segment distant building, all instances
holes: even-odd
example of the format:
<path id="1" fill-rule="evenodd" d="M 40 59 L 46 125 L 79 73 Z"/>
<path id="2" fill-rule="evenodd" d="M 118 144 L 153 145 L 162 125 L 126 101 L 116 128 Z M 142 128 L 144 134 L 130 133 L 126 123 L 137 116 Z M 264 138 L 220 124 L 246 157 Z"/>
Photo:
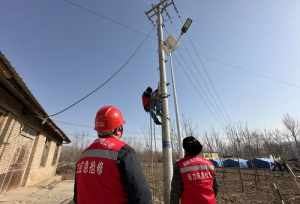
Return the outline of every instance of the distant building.
<path id="1" fill-rule="evenodd" d="M 209 159 L 219 159 L 219 155 L 218 152 L 203 152 L 202 155 L 204 158 Z"/>
<path id="2" fill-rule="evenodd" d="M 27 186 L 37 184 L 45 180 L 49 179 L 55 175 L 62 144 L 65 143 L 70 143 L 70 139 L 56 125 L 51 119 L 44 120 L 48 115 L 29 90 L 21 78 L 2 53 L 0 53 L 0 192 L 9 190 L 21 186 Z"/>

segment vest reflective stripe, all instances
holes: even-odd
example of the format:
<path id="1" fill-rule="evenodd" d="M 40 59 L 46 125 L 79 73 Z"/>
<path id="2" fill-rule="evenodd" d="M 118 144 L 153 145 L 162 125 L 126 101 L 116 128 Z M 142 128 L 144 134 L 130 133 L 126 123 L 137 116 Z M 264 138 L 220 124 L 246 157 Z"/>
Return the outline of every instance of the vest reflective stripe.
<path id="1" fill-rule="evenodd" d="M 183 192 L 181 196 L 181 204 L 196 204 L 194 203 L 201 204 L 216 204 L 216 200 L 214 190 L 213 191 L 214 168 L 211 162 L 199 156 L 194 157 L 186 157 L 177 162 L 177 164 L 180 169 L 181 178 L 183 183 Z"/>
<path id="2" fill-rule="evenodd" d="M 190 166 L 181 168 L 180 171 L 182 173 L 187 173 L 192 171 L 205 170 L 214 170 L 214 167 L 209 165 L 196 165 L 194 166 Z"/>
<path id="3" fill-rule="evenodd" d="M 108 150 L 94 149 L 90 149 L 86 151 L 82 154 L 81 159 L 83 158 L 90 157 L 102 158 L 114 160 L 117 160 L 118 154 L 119 153 L 114 151 Z"/>

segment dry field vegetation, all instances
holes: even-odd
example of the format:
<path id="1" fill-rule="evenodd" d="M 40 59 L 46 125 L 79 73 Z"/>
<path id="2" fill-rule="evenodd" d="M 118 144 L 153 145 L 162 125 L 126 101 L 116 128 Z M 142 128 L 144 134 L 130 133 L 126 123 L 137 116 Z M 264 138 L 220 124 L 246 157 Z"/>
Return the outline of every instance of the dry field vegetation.
<path id="1" fill-rule="evenodd" d="M 292 176 L 286 172 L 274 172 L 266 170 L 241 170 L 242 180 L 240 177 L 240 172 L 236 169 L 221 169 L 217 171 L 217 177 L 220 184 L 220 191 L 218 195 L 218 204 L 235 203 L 245 203 L 254 204 L 258 203 L 265 204 L 272 204 L 281 203 L 281 202 L 280 195 L 284 202 L 288 204 L 300 204 L 300 190 L 295 183 Z M 275 183 L 279 188 L 280 196 L 274 187 Z"/>
<path id="2" fill-rule="evenodd" d="M 218 203 L 219 204 L 274 204 L 281 203 L 280 194 L 286 204 L 300 204 L 300 189 L 296 185 L 291 175 L 287 172 L 274 172 L 268 170 L 242 169 L 239 172 L 239 169 L 217 169 L 217 179 L 219 184 Z M 154 167 L 152 170 L 151 164 L 144 165 L 144 171 L 152 190 L 154 198 L 154 204 L 163 203 L 163 188 L 162 163 L 154 163 Z M 274 182 L 279 187 L 280 196 L 273 186 Z"/>

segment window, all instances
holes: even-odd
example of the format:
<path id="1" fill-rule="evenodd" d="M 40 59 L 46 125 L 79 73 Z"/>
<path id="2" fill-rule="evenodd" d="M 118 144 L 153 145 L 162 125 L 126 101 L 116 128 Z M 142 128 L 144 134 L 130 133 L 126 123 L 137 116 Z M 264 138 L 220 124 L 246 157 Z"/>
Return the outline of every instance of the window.
<path id="1" fill-rule="evenodd" d="M 59 145 L 60 144 L 56 143 L 55 150 L 52 162 L 52 165 L 55 165 L 57 161 L 58 153 L 59 149 Z"/>
<path id="2" fill-rule="evenodd" d="M 41 162 L 40 166 L 45 167 L 47 162 L 49 152 L 50 146 L 50 140 L 46 139 L 43 152 L 41 160 Z"/>
<path id="3" fill-rule="evenodd" d="M 32 138 L 37 135 L 37 131 L 32 128 L 28 127 L 30 126 L 24 125 L 23 129 L 22 127 L 22 133 L 21 131 L 22 136 L 23 136 L 27 137 Z"/>

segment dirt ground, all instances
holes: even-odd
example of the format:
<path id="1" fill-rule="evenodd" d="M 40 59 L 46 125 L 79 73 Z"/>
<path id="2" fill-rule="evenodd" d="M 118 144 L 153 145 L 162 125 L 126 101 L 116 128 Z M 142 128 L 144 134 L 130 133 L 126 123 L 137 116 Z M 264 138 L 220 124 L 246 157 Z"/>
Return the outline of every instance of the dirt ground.
<path id="1" fill-rule="evenodd" d="M 291 175 L 286 172 L 274 172 L 267 170 L 241 169 L 241 175 L 238 169 L 217 169 L 217 180 L 219 184 L 218 203 L 219 204 L 282 204 L 278 194 L 273 185 L 275 183 L 278 187 L 285 204 L 300 204 L 300 189 L 296 185 Z M 156 164 L 152 170 L 150 163 L 149 165 L 144 165 L 144 170 L 152 191 L 155 198 L 154 203 L 159 204 L 163 203 L 162 191 L 163 185 L 162 168 L 162 164 Z"/>
<path id="2" fill-rule="evenodd" d="M 292 176 L 286 172 L 285 173 L 279 172 L 273 172 L 265 170 L 241 170 L 241 175 L 237 169 L 219 169 L 217 172 L 217 176 L 220 187 L 218 197 L 218 204 L 225 204 L 229 203 L 240 204 L 274 204 L 281 203 L 280 194 L 285 204 L 300 204 L 300 189 L 296 185 L 294 181 Z M 276 184 L 279 190 L 280 196 L 274 187 L 274 184 Z"/>
<path id="3" fill-rule="evenodd" d="M 71 200 L 73 195 L 73 191 L 74 181 L 72 180 L 63 180 L 65 181 L 52 183 L 45 186 L 32 187 L 26 188 L 21 188 L 4 193 L 3 192 L 0 196 L 0 203 L 9 204 L 71 204 Z"/>

